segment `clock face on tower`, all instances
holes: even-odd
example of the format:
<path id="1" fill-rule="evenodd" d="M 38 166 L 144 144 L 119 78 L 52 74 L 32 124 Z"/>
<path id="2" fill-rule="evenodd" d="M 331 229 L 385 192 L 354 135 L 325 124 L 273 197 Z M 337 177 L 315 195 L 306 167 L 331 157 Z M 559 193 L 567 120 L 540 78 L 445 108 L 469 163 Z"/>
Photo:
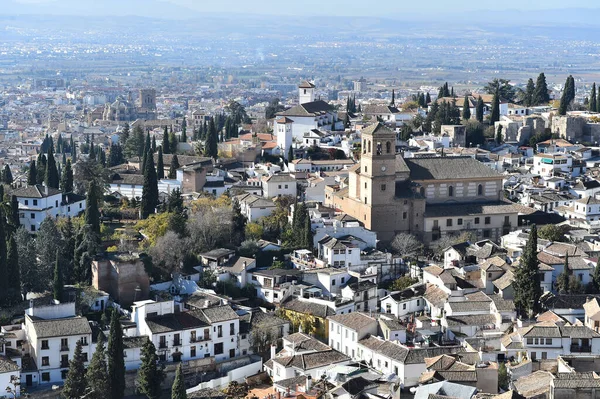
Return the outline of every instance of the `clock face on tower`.
<path id="1" fill-rule="evenodd" d="M 386 171 L 386 166 L 381 166 L 381 171 L 384 172 Z"/>

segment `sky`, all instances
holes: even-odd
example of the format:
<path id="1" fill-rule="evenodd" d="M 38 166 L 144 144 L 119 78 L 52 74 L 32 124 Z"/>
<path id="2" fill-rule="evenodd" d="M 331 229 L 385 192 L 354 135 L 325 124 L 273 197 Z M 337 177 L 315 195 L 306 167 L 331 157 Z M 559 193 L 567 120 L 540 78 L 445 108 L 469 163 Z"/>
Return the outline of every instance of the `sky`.
<path id="1" fill-rule="evenodd" d="M 516 10 L 529 11 L 567 8 L 598 8 L 597 0 L 520 0 L 505 0 L 493 2 L 475 2 L 471 0 L 427 0 L 423 1 L 393 0 L 305 0 L 298 1 L 278 0 L 229 0 L 225 1 L 205 0 L 0 0 L 9 5 L 4 9 L 12 13 L 25 13 L 29 14 L 38 10 L 40 14 L 50 13 L 55 14 L 65 13 L 69 14 L 84 15 L 89 11 L 90 16 L 96 14 L 100 8 L 107 13 L 120 8 L 128 14 L 153 15 L 161 15 L 168 9 L 171 15 L 188 16 L 186 12 L 192 10 L 198 13 L 232 13 L 278 15 L 363 16 L 402 19 L 412 15 L 420 15 L 448 13 L 462 13 L 472 11 L 483 11 Z"/>

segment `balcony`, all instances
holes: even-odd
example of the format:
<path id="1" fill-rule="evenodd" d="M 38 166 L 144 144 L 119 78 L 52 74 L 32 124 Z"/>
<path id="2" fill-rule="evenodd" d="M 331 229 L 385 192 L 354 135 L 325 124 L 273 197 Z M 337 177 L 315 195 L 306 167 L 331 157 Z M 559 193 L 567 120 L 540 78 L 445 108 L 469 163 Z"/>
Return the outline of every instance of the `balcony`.
<path id="1" fill-rule="evenodd" d="M 60 364 L 60 368 L 68 368 L 69 366 L 69 362 L 67 361 L 61 361 Z"/>
<path id="2" fill-rule="evenodd" d="M 69 347 L 66 345 L 61 345 L 60 350 L 62 352 L 69 351 Z"/>
<path id="3" fill-rule="evenodd" d="M 591 346 L 587 345 L 571 345 L 570 349 L 572 353 L 590 353 L 591 351 Z"/>
<path id="4" fill-rule="evenodd" d="M 159 349 L 167 349 L 168 347 L 167 343 L 165 342 L 160 342 L 159 345 Z"/>
<path id="5" fill-rule="evenodd" d="M 173 346 L 181 346 L 182 344 L 182 343 L 181 339 L 177 339 L 179 340 L 173 340 Z"/>

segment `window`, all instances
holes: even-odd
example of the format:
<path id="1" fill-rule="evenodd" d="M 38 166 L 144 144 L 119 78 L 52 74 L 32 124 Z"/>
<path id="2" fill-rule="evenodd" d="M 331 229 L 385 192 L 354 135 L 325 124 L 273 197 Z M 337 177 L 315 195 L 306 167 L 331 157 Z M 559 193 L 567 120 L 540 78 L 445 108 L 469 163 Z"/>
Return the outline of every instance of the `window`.
<path id="1" fill-rule="evenodd" d="M 331 331 L 334 331 L 335 328 L 333 322 L 331 325 Z"/>
<path id="2" fill-rule="evenodd" d="M 386 151 L 387 153 L 391 153 L 391 144 L 388 140 L 388 142 L 386 142 Z"/>
<path id="3" fill-rule="evenodd" d="M 284 186 L 285 189 L 288 189 L 288 185 L 286 183 Z"/>
<path id="4" fill-rule="evenodd" d="M 487 225 L 491 223 L 491 217 L 487 216 L 489 217 L 485 217 L 485 224 Z"/>
<path id="5" fill-rule="evenodd" d="M 24 205 L 28 206 L 26 205 L 28 205 L 28 200 L 24 200 Z"/>
<path id="6" fill-rule="evenodd" d="M 480 223 L 480 219 L 479 217 L 475 217 L 474 222 L 475 224 L 479 224 Z"/>
<path id="7" fill-rule="evenodd" d="M 491 233 L 490 230 L 484 230 L 483 233 L 483 237 L 485 238 L 489 238 L 491 237 Z"/>
<path id="8" fill-rule="evenodd" d="M 44 356 L 43 358 L 42 356 L 42 366 L 49 366 L 49 358 L 48 356 Z"/>
<path id="9" fill-rule="evenodd" d="M 406 310 L 406 303 L 403 303 L 403 310 Z"/>
<path id="10" fill-rule="evenodd" d="M 215 355 L 223 354 L 223 343 L 218 343 L 214 344 L 214 351 Z"/>
<path id="11" fill-rule="evenodd" d="M 30 231 L 34 232 L 36 231 L 36 227 L 35 225 L 31 225 L 30 227 Z"/>
<path id="12" fill-rule="evenodd" d="M 35 200 L 33 200 L 33 205 L 36 206 L 38 205 L 38 200 L 33 199 Z"/>
<path id="13" fill-rule="evenodd" d="M 483 185 L 481 184 L 478 185 L 477 194 L 478 196 L 482 196 L 483 194 Z"/>
<path id="14" fill-rule="evenodd" d="M 222 326 L 220 324 L 217 328 L 217 337 L 220 338 L 223 336 Z"/>
<path id="15" fill-rule="evenodd" d="M 342 285 L 345 281 L 345 277 L 341 277 L 341 283 Z"/>
<path id="16" fill-rule="evenodd" d="M 47 382 L 51 381 L 50 380 L 50 373 L 48 372 L 44 372 L 41 377 L 42 381 Z"/>
<path id="17" fill-rule="evenodd" d="M 546 341 L 546 345 L 552 345 L 552 340 L 551 338 L 547 338 Z"/>
<path id="18" fill-rule="evenodd" d="M 420 306 L 420 301 L 421 300 L 417 299 L 417 306 Z"/>
<path id="19" fill-rule="evenodd" d="M 192 346 L 190 349 L 190 357 L 196 357 L 196 346 Z"/>
<path id="20" fill-rule="evenodd" d="M 452 219 L 447 219 L 447 222 L 446 223 L 447 227 L 452 227 L 453 223 Z"/>
<path id="21" fill-rule="evenodd" d="M 46 350 L 49 349 L 48 340 L 42 340 L 41 343 L 41 348 L 42 350 Z"/>
<path id="22" fill-rule="evenodd" d="M 68 370 L 61 370 L 61 379 L 65 380 L 67 378 Z"/>
<path id="23" fill-rule="evenodd" d="M 235 325 L 234 323 L 230 323 L 230 335 L 235 335 Z"/>
<path id="24" fill-rule="evenodd" d="M 454 190 L 453 186 L 449 186 L 448 189 L 448 195 L 449 197 L 453 197 L 454 195 Z"/>
<path id="25" fill-rule="evenodd" d="M 82 355 L 84 363 L 85 362 L 89 361 L 88 360 L 88 354 L 87 352 L 83 352 Z"/>
<path id="26" fill-rule="evenodd" d="M 403 212 L 403 220 L 406 220 L 407 218 L 407 212 Z"/>
<path id="27" fill-rule="evenodd" d="M 546 360 L 547 358 L 547 352 L 542 352 L 541 356 L 542 360 Z"/>
<path id="28" fill-rule="evenodd" d="M 527 343 L 528 345 L 532 345 L 533 343 L 533 338 L 527 338 Z"/>
<path id="29" fill-rule="evenodd" d="M 31 213 L 30 216 L 30 218 L 34 220 L 35 218 L 35 213 Z"/>
<path id="30" fill-rule="evenodd" d="M 367 166 L 364 167 L 364 172 L 367 173 Z"/>
<path id="31" fill-rule="evenodd" d="M 331 280 L 331 285 L 334 286 L 336 285 L 336 280 L 334 279 Z"/>
<path id="32" fill-rule="evenodd" d="M 382 184 L 381 187 L 381 191 L 386 191 L 386 184 Z"/>

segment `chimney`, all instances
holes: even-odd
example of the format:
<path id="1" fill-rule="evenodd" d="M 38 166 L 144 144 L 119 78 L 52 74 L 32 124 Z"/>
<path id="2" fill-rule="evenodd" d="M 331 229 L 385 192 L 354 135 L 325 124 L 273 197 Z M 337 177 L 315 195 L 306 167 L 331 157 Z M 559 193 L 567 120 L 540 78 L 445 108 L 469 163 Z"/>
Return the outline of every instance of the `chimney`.
<path id="1" fill-rule="evenodd" d="M 270 359 L 274 359 L 276 356 L 276 351 L 277 347 L 275 345 L 271 345 L 270 350 Z"/>
<path id="2" fill-rule="evenodd" d="M 309 375 L 307 375 L 306 379 L 306 383 L 305 392 L 308 393 L 312 388 L 312 377 Z"/>

